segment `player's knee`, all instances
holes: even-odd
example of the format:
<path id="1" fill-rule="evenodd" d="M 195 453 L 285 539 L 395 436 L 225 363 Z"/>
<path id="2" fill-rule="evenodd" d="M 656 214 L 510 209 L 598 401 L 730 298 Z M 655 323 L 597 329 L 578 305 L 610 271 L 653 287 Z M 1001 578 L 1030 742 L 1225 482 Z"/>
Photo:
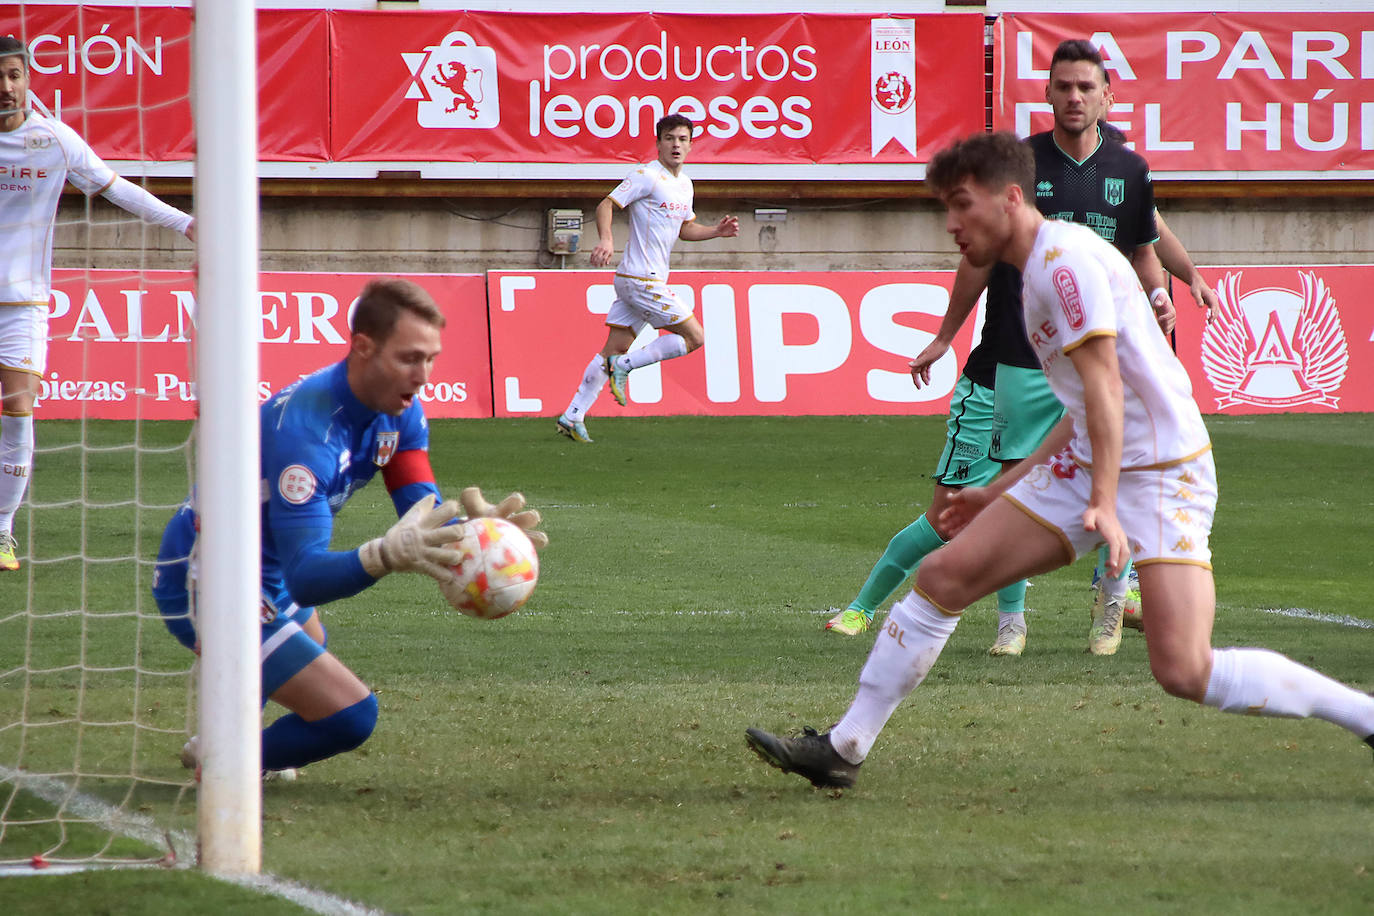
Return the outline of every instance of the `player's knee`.
<path id="1" fill-rule="evenodd" d="M 328 721 L 330 725 L 334 745 L 341 751 L 351 751 L 362 745 L 374 731 L 378 718 L 379 707 L 375 693 L 369 693 L 367 697 L 329 717 Z"/>
<path id="2" fill-rule="evenodd" d="M 1206 693 L 1207 677 L 1205 666 L 1193 664 L 1175 659 L 1151 660 L 1151 673 L 1165 692 L 1176 697 L 1200 703 Z"/>

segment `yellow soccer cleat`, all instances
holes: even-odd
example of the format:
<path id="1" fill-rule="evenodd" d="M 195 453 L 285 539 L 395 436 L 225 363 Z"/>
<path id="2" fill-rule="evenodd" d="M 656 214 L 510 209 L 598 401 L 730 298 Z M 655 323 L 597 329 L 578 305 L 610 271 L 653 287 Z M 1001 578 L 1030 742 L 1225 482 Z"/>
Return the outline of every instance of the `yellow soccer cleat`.
<path id="1" fill-rule="evenodd" d="M 11 533 L 0 533 L 0 571 L 16 571 L 21 567 L 17 557 L 17 543 Z"/>
<path id="2" fill-rule="evenodd" d="M 611 392 L 618 405 L 625 406 L 627 402 L 628 384 L 628 376 L 631 370 L 621 368 L 616 365 L 616 357 L 607 357 L 606 362 L 606 368 Z"/>
<path id="3" fill-rule="evenodd" d="M 991 656 L 1021 656 L 1025 650 L 1026 642 L 1026 628 L 1012 623 L 1008 623 L 999 627 L 996 640 L 987 652 Z"/>
<path id="4" fill-rule="evenodd" d="M 1123 626 L 1144 632 L 1144 625 L 1140 594 L 1139 589 L 1133 589 L 1127 592 L 1123 616 Z"/>
<path id="5" fill-rule="evenodd" d="M 586 429 L 584 422 L 570 420 L 564 415 L 560 415 L 556 421 L 558 433 L 576 442 L 589 443 L 593 442 Z"/>
<path id="6" fill-rule="evenodd" d="M 840 635 L 851 636 L 859 635 L 871 629 L 872 619 L 862 611 L 850 608 L 845 610 L 831 618 L 825 625 L 825 630 L 839 633 Z"/>
<path id="7" fill-rule="evenodd" d="M 1092 654 L 1100 656 L 1115 655 L 1121 642 L 1125 604 L 1125 599 L 1107 599 L 1105 591 L 1099 589 L 1092 610 L 1092 621 L 1089 633 L 1089 650 Z"/>

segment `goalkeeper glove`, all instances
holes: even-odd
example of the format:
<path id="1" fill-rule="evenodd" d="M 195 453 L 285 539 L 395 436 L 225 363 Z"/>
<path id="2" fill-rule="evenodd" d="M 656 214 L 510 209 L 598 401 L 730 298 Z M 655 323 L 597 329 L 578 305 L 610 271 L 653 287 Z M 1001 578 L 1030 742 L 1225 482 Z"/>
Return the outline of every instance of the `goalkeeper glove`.
<path id="1" fill-rule="evenodd" d="M 428 494 L 413 505 L 383 536 L 367 542 L 359 548 L 359 558 L 366 571 L 375 578 L 397 571 L 422 572 L 440 580 L 452 574 L 449 568 L 462 561 L 462 553 L 447 546 L 458 538 L 459 531 L 445 526 L 459 514 L 459 505 L 450 500 L 436 507 L 434 495 Z"/>
<path id="2" fill-rule="evenodd" d="M 486 501 L 479 487 L 468 487 L 461 493 L 460 500 L 468 518 L 493 517 L 506 519 L 521 528 L 534 546 L 541 550 L 548 545 L 549 540 L 546 534 L 535 527 L 540 524 L 541 516 L 537 510 L 524 510 L 525 497 L 519 492 L 512 493 L 495 506 Z"/>

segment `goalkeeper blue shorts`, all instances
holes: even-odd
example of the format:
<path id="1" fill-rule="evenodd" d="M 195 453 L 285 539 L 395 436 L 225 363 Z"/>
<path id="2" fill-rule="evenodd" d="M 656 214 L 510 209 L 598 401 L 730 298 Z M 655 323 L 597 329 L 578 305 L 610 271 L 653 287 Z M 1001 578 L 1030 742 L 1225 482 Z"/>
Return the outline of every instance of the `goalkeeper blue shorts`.
<path id="1" fill-rule="evenodd" d="M 194 512 L 188 502 L 181 506 L 165 528 L 153 577 L 152 592 L 168 631 L 188 649 L 196 650 L 197 640 L 190 588 L 195 578 L 193 551 L 196 538 L 196 525 Z M 301 628 L 316 613 L 313 607 L 301 608 L 281 589 L 263 589 L 261 605 L 261 633 L 262 697 L 268 697 L 312 661 L 326 650 Z"/>

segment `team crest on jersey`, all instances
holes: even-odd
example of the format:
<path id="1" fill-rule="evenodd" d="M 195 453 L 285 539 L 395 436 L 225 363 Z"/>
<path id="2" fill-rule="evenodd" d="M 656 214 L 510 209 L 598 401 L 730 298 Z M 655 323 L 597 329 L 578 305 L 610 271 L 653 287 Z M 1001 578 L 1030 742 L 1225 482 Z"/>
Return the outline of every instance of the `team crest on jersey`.
<path id="1" fill-rule="evenodd" d="M 1107 203 L 1112 206 L 1119 206 L 1124 202 L 1125 196 L 1125 180 L 1120 178 L 1106 178 L 1104 182 L 1104 198 Z"/>
<path id="2" fill-rule="evenodd" d="M 274 602 L 265 594 L 260 595 L 260 622 L 264 625 L 270 624 L 275 621 L 278 615 L 278 610 Z"/>
<path id="3" fill-rule="evenodd" d="M 1349 352 L 1335 300 L 1325 283 L 1311 271 L 1298 272 L 1300 290 L 1270 288 L 1241 292 L 1240 283 L 1243 271 L 1228 272 L 1216 289 L 1220 302 L 1219 316 L 1204 329 L 1200 354 L 1205 374 L 1215 390 L 1218 410 L 1239 404 L 1278 409 L 1310 404 L 1335 409 L 1339 401 L 1338 393 L 1348 370 Z"/>
<path id="4" fill-rule="evenodd" d="M 396 451 L 399 435 L 399 431 L 378 432 L 376 449 L 373 460 L 374 464 L 379 467 L 385 467 L 389 462 Z"/>
<path id="5" fill-rule="evenodd" d="M 1085 316 L 1082 300 L 1073 271 L 1067 267 L 1060 267 L 1054 271 L 1052 278 L 1053 284 L 1059 296 L 1061 307 L 1071 329 L 1078 330 L 1084 326 Z"/>

